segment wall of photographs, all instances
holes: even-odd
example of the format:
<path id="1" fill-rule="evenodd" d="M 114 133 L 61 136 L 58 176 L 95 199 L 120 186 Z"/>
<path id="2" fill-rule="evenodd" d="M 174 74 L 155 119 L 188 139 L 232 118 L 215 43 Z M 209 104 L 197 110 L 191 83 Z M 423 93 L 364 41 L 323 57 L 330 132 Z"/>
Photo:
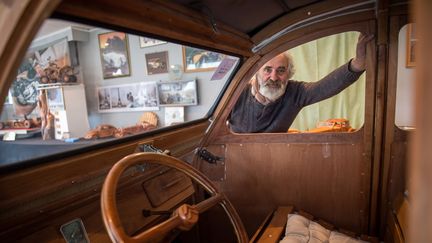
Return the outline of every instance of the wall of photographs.
<path id="1" fill-rule="evenodd" d="M 152 111 L 159 110 L 161 106 L 187 106 L 198 105 L 196 80 L 185 80 L 187 81 L 151 82 L 144 82 L 120 85 L 115 85 L 100 87 L 98 89 L 98 102 L 99 112 L 112 112 L 135 111 Z"/>
<path id="2" fill-rule="evenodd" d="M 90 126 L 92 129 L 100 124 L 107 123 L 116 126 L 126 126 L 138 120 L 144 111 L 152 111 L 156 113 L 162 126 L 201 118 L 205 116 L 216 99 L 225 83 L 229 75 L 211 81 L 216 66 L 223 60 L 223 55 L 201 50 L 188 50 L 181 45 L 138 36 L 129 34 L 117 34 L 111 30 L 98 29 L 89 33 L 89 41 L 79 43 L 78 49 L 85 87 Z"/>

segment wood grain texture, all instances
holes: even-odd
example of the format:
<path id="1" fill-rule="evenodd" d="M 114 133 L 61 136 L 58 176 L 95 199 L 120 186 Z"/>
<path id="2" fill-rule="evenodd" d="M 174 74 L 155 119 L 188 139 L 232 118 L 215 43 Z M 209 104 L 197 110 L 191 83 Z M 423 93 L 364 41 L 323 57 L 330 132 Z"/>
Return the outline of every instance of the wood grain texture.
<path id="1" fill-rule="evenodd" d="M 69 18 L 74 17 L 79 18 L 96 23 L 103 21 L 106 25 L 112 25 L 112 28 L 120 28 L 144 34 L 150 33 L 151 37 L 157 34 L 157 37 L 190 43 L 200 46 L 206 46 L 213 47 L 226 52 L 238 55 L 248 56 L 252 55 L 251 50 L 252 44 L 248 36 L 233 29 L 221 23 L 217 23 L 218 29 L 218 34 L 213 31 L 208 17 L 197 11 L 187 9 L 183 6 L 171 2 L 154 0 L 148 1 L 136 1 L 132 0 L 116 1 L 109 1 L 97 0 L 93 1 L 77 0 L 67 0 L 62 2 L 56 12 L 58 14 Z"/>
<path id="2" fill-rule="evenodd" d="M 226 145 L 226 181 L 220 184 L 238 209 L 250 235 L 269 212 L 278 205 L 292 205 L 300 207 L 337 226 L 368 235 L 370 220 L 372 216 L 370 200 L 373 196 L 375 205 L 378 192 L 380 161 L 372 162 L 373 154 L 377 152 L 373 147 L 374 139 L 375 118 L 376 92 L 376 49 L 372 42 L 368 47 L 366 82 L 365 122 L 362 129 L 356 133 L 344 134 L 232 134 L 226 124 L 226 121 L 239 93 L 239 88 L 247 83 L 249 74 L 244 76 L 233 96 L 225 106 L 215 123 L 210 135 L 206 138 L 207 146 L 216 145 Z M 339 17 L 333 21 L 323 22 L 312 28 L 306 28 L 295 31 L 262 50 L 261 57 L 251 68 L 258 68 L 275 54 L 316 38 L 345 31 L 358 31 L 374 33 L 376 23 L 372 14 L 360 16 Z M 337 156 L 331 159 L 330 166 L 326 166 L 329 160 L 323 158 L 323 151 L 318 149 L 326 146 Z M 302 161 L 314 165 L 309 167 L 286 163 L 283 160 Z M 246 194 L 248 199 L 240 199 Z M 286 173 L 285 177 L 280 173 Z"/>
<path id="3" fill-rule="evenodd" d="M 221 206 L 230 220 L 236 234 L 238 242 L 244 243 L 248 241 L 247 235 L 243 225 L 239 217 L 232 204 L 227 200 L 226 195 L 222 193 L 212 184 L 210 180 L 192 166 L 174 157 L 156 153 L 135 153 L 127 156 L 114 165 L 108 174 L 103 185 L 101 195 L 101 208 L 103 221 L 111 239 L 116 242 L 153 242 L 161 240 L 168 233 L 177 228 L 186 230 L 185 217 L 179 217 L 180 213 L 173 214 L 166 221 L 145 230 L 136 235 L 132 236 L 127 235 L 122 226 L 116 201 L 116 190 L 121 174 L 127 169 L 136 165 L 140 165 L 144 160 L 148 163 L 166 166 L 173 168 L 189 176 L 195 182 L 205 189 L 210 196 L 204 200 L 191 206 L 200 214 L 217 205 Z"/>
<path id="4" fill-rule="evenodd" d="M 368 216 L 367 212 L 369 200 L 366 194 L 370 187 L 369 162 L 363 158 L 363 145 L 359 144 L 309 144 L 305 145 L 297 144 L 280 144 L 276 143 L 262 144 L 228 144 L 226 158 L 227 178 L 222 188 L 230 188 L 226 193 L 238 210 L 246 227 L 250 234 L 257 228 L 268 212 L 278 205 L 291 205 L 304 209 L 317 217 L 333 223 L 337 226 L 359 232 L 367 232 L 367 226 Z"/>
<path id="5" fill-rule="evenodd" d="M 262 234 L 261 238 L 256 242 L 261 243 L 272 243 L 279 242 L 281 239 L 283 234 L 284 234 L 287 221 L 288 214 L 292 213 L 294 209 L 292 206 L 280 206 L 282 207 L 278 207 L 274 213 L 272 218 L 269 224 Z"/>
<path id="6" fill-rule="evenodd" d="M 409 146 L 409 154 L 408 171 L 409 197 L 411 209 L 410 212 L 410 226 L 408 231 L 407 242 L 432 242 L 432 231 L 430 227 L 432 223 L 432 191 L 429 186 L 432 185 L 432 131 L 431 127 L 432 121 L 432 113 L 430 107 L 432 103 L 432 71 L 430 58 L 432 55 L 432 47 L 430 44 L 432 40 L 432 29 L 429 27 L 432 22 L 432 6 L 430 1 L 415 0 L 413 3 L 414 19 L 416 23 L 416 34 L 418 41 L 416 56 L 415 101 L 415 119 L 416 131 Z"/>
<path id="7" fill-rule="evenodd" d="M 407 147 L 402 145 L 407 142 L 406 132 L 402 131 L 396 126 L 395 121 L 396 101 L 398 62 L 398 52 L 399 34 L 400 30 L 407 22 L 406 11 L 404 15 L 393 15 L 387 16 L 389 33 L 388 34 L 388 58 L 386 74 L 387 75 L 386 96 L 385 122 L 383 134 L 383 143 L 381 151 L 381 158 L 376 158 L 382 160 L 382 171 L 380 175 L 381 189 L 379 211 L 380 227 L 380 231 L 384 232 L 385 223 L 387 218 L 386 214 L 389 210 L 388 206 L 392 203 L 398 193 L 403 193 L 405 186 L 405 171 L 397 171 L 406 167 L 406 153 Z M 382 70 L 379 74 L 383 75 Z"/>
<path id="8" fill-rule="evenodd" d="M 359 0 L 352 0 L 348 1 L 338 0 L 332 0 L 330 1 L 322 2 L 305 7 L 289 13 L 281 17 L 277 20 L 272 23 L 252 37 L 253 43 L 257 44 L 272 35 L 280 31 L 284 28 L 309 18 L 344 7 L 354 4 L 359 3 L 365 1 Z"/>
<path id="9" fill-rule="evenodd" d="M 181 156 L 193 150 L 201 139 L 208 123 L 199 124 L 173 131 L 169 131 L 130 142 L 92 151 L 65 159 L 51 162 L 4 174 L 0 178 L 0 191 L 2 196 L 0 202 L 0 237 L 18 240 L 25 235 L 39 235 L 38 230 L 46 231 L 46 227 L 54 222 L 57 218 L 61 218 L 67 222 L 62 215 L 72 211 L 81 216 L 81 209 L 85 211 L 85 206 L 99 200 L 101 187 L 107 173 L 113 164 L 125 156 L 135 152 L 138 144 L 147 143 L 152 144 L 164 150 L 169 149 L 174 156 Z M 125 186 L 132 185 L 142 178 L 136 173 L 126 174 Z M 45 236 L 48 237 L 61 237 L 57 231 L 55 236 Z M 140 184 L 141 194 L 145 194 Z M 58 228 L 52 230 L 58 231 Z"/>
<path id="10" fill-rule="evenodd" d="M 404 243 L 405 241 L 400 227 L 397 221 L 396 217 L 390 210 L 387 214 L 387 216 L 384 240 L 386 242 L 400 243 Z"/>

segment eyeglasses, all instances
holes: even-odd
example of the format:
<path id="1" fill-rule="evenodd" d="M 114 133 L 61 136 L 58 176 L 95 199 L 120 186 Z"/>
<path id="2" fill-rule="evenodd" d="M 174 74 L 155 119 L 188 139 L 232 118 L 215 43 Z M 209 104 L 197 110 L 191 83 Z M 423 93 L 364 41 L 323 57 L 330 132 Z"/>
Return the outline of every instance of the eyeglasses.
<path id="1" fill-rule="evenodd" d="M 285 67 L 278 67 L 276 70 L 276 74 L 279 76 L 283 75 L 287 72 L 287 68 Z M 274 69 L 272 67 L 266 66 L 263 70 L 264 74 L 269 75 L 273 72 Z"/>

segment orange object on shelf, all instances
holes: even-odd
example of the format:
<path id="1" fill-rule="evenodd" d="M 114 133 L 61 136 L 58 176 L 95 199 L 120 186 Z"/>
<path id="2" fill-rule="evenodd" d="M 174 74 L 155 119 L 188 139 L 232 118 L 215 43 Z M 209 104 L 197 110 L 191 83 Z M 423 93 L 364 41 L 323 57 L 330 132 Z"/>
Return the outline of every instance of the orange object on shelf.
<path id="1" fill-rule="evenodd" d="M 341 118 L 337 118 L 333 119 L 329 119 L 325 121 L 322 121 L 318 123 L 317 128 L 312 129 L 308 131 L 305 131 L 305 133 L 315 133 L 336 132 L 354 132 L 355 130 L 350 126 L 349 121 L 349 120 Z"/>

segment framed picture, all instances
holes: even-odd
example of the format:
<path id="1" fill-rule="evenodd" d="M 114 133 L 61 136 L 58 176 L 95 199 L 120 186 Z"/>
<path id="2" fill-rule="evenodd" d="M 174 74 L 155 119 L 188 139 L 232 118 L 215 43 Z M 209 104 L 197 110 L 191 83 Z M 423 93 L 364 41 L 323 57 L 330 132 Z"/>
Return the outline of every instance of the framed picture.
<path id="1" fill-rule="evenodd" d="M 128 41 L 126 33 L 118 32 L 109 32 L 107 33 L 99 34 L 98 36 L 100 53 L 102 66 L 103 77 L 104 79 L 120 77 L 125 76 L 130 76 L 130 69 L 129 52 Z"/>
<path id="2" fill-rule="evenodd" d="M 98 88 L 98 103 L 99 111 L 108 111 L 111 109 L 110 96 L 110 92 L 109 88 Z"/>
<path id="3" fill-rule="evenodd" d="M 108 86 L 98 88 L 98 102 L 99 112 L 112 112 L 135 111 L 140 111 L 159 110 L 158 101 L 158 96 L 157 87 L 155 82 L 143 82 L 139 83 L 131 84 Z"/>
<path id="4" fill-rule="evenodd" d="M 415 52 L 417 41 L 415 31 L 415 24 L 408 24 L 407 29 L 407 33 L 406 58 L 406 67 L 414 67 L 415 65 Z"/>
<path id="5" fill-rule="evenodd" d="M 167 43 L 167 42 L 154 39 L 146 37 L 139 37 L 139 40 L 140 48 L 143 48 L 158 45 Z"/>
<path id="6" fill-rule="evenodd" d="M 185 122 L 184 121 L 184 107 L 165 107 L 165 125 L 168 126 L 177 124 Z"/>
<path id="7" fill-rule="evenodd" d="M 186 46 L 183 46 L 183 64 L 185 72 L 193 72 L 208 71 L 216 69 L 219 65 L 225 56 L 226 55 L 210 51 L 200 49 Z"/>
<path id="8" fill-rule="evenodd" d="M 149 53 L 145 55 L 146 59 L 147 73 L 149 75 L 155 74 L 168 73 L 168 51 L 163 51 L 165 52 Z"/>
<path id="9" fill-rule="evenodd" d="M 161 82 L 157 84 L 158 88 L 159 98 L 159 106 L 185 106 L 196 105 L 198 104 L 197 97 L 197 89 L 196 80 L 190 80 L 188 81 Z"/>
<path id="10" fill-rule="evenodd" d="M 46 90 L 46 92 L 48 107 L 52 110 L 60 109 L 64 109 L 63 93 L 63 89 L 60 87 L 56 87 L 58 88 L 50 88 Z"/>

